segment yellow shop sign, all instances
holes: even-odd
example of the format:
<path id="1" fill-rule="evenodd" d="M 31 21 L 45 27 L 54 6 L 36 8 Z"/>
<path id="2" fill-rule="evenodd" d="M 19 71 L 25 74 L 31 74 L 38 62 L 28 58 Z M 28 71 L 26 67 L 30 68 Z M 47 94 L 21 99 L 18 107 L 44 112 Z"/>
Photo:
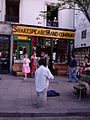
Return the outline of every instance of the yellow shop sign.
<path id="1" fill-rule="evenodd" d="M 28 36 L 18 36 L 18 39 L 21 40 L 28 40 Z"/>
<path id="2" fill-rule="evenodd" d="M 57 38 L 70 39 L 74 39 L 75 32 L 71 31 L 68 31 L 64 30 L 66 31 L 62 30 L 51 29 L 45 28 L 31 27 L 25 26 L 13 26 L 13 34 L 21 35 L 36 36 L 41 36 L 46 37 Z"/>

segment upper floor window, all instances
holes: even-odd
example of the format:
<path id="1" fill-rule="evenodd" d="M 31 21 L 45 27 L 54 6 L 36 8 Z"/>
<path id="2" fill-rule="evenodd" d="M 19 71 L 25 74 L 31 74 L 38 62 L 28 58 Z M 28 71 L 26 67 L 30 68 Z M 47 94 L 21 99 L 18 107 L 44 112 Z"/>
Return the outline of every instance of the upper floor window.
<path id="1" fill-rule="evenodd" d="M 20 0 L 6 0 L 6 10 L 5 21 L 15 22 L 19 22 L 19 4 Z"/>
<path id="2" fill-rule="evenodd" d="M 59 27 L 58 26 L 58 7 L 57 6 L 47 5 L 47 26 Z"/>
<path id="3" fill-rule="evenodd" d="M 81 36 L 82 39 L 86 38 L 87 30 L 83 30 Z"/>

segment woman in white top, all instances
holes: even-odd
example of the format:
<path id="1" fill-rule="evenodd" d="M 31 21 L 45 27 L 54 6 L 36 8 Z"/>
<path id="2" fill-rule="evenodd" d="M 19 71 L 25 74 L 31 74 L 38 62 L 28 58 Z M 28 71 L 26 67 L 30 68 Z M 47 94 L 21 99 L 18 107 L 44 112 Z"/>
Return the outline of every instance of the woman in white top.
<path id="1" fill-rule="evenodd" d="M 25 57 L 23 59 L 23 70 L 22 70 L 24 74 L 24 80 L 27 80 L 27 74 L 30 73 L 30 66 L 29 65 L 30 61 L 27 54 L 25 54 Z"/>

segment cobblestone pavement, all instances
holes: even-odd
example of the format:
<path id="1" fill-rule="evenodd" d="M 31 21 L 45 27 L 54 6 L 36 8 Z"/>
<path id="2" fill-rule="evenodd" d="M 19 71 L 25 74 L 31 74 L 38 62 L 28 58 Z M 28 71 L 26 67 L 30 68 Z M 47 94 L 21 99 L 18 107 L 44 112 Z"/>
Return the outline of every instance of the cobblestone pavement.
<path id="1" fill-rule="evenodd" d="M 60 93 L 60 96 L 54 97 L 48 97 L 48 102 L 46 106 L 41 108 L 35 108 L 34 104 L 35 102 L 35 83 L 34 78 L 27 78 L 29 79 L 25 81 L 24 82 L 23 77 L 16 77 L 16 76 L 0 74 L 0 78 L 2 78 L 2 80 L 0 80 L 0 120 L 72 120 L 70 119 L 77 120 L 90 120 L 90 97 L 83 97 L 79 102 L 78 96 L 74 94 L 73 87 L 76 83 L 77 82 L 68 82 L 67 83 L 68 79 L 67 77 L 55 77 L 55 79 L 50 81 L 50 84 L 49 89 L 52 89 Z"/>

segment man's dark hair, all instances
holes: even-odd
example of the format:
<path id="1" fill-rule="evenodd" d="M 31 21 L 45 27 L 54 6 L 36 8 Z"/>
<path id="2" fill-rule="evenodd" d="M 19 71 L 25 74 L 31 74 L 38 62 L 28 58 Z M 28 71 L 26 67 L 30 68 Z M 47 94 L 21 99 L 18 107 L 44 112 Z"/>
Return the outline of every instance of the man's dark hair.
<path id="1" fill-rule="evenodd" d="M 40 67 L 42 65 L 46 67 L 46 60 L 44 59 L 40 59 L 39 62 Z"/>
<path id="2" fill-rule="evenodd" d="M 75 55 L 72 55 L 72 58 L 75 58 Z"/>

